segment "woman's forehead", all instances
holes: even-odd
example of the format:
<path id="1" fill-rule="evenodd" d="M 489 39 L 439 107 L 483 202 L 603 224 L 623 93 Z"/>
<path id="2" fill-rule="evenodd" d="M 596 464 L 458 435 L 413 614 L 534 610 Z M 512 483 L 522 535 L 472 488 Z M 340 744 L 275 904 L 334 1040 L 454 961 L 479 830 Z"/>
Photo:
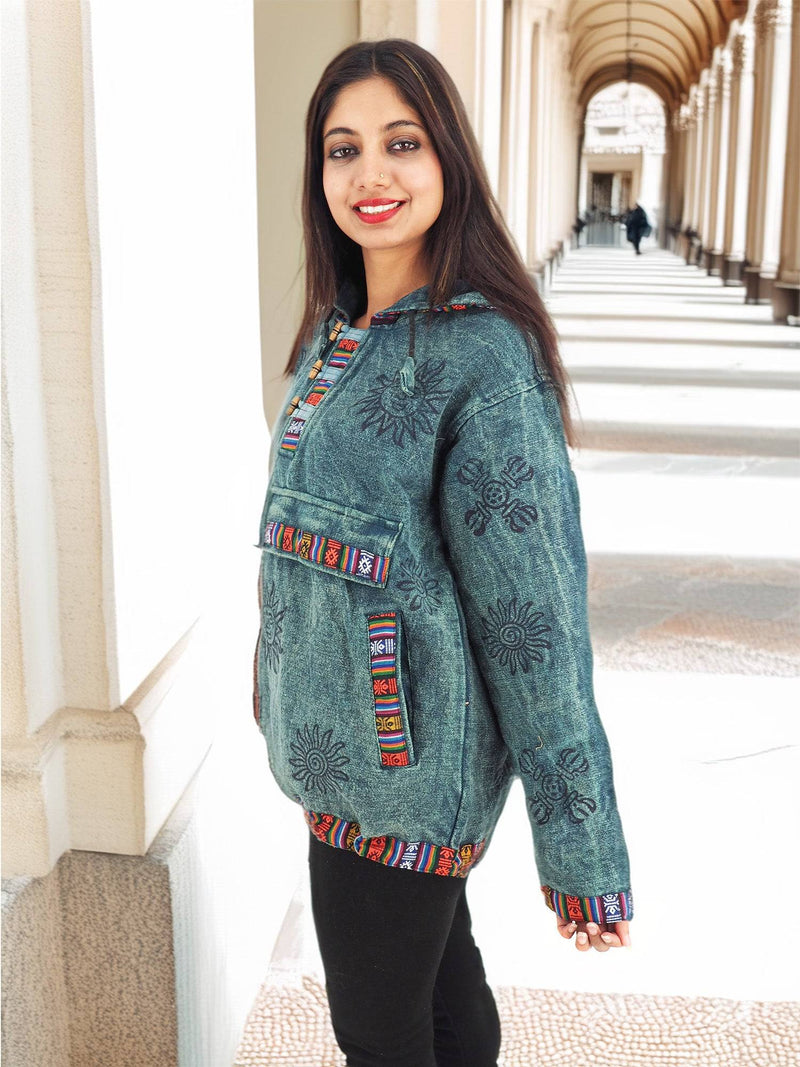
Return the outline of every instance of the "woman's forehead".
<path id="1" fill-rule="evenodd" d="M 388 124 L 408 120 L 422 127 L 422 119 L 413 107 L 406 102 L 392 83 L 379 75 L 349 85 L 340 90 L 331 107 L 324 124 L 324 134 L 333 126 L 348 126 L 360 132 L 368 132 L 368 128 L 375 127 L 382 129 Z M 364 126 L 364 131 L 357 130 L 357 124 Z"/>

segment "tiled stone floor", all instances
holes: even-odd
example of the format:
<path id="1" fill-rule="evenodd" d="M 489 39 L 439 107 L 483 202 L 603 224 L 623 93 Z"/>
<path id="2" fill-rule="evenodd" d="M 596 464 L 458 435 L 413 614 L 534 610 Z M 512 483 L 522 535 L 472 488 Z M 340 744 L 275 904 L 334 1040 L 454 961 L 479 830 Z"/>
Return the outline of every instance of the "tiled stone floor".
<path id="1" fill-rule="evenodd" d="M 791 899 L 800 878 L 797 850 L 785 846 L 797 836 L 800 581 L 797 477 L 800 464 L 798 330 L 773 324 L 769 305 L 744 305 L 741 292 L 655 248 L 635 259 L 629 250 L 591 248 L 567 256 L 549 298 L 583 420 L 581 447 L 574 451 L 587 549 L 597 698 L 615 757 L 615 780 L 631 854 L 637 903 L 632 950 L 582 956 L 554 936 L 546 908 L 530 909 L 534 858 L 521 862 L 519 842 L 530 835 L 516 782 L 486 860 L 470 877 L 469 898 L 475 932 L 504 1025 L 500 1067 L 792 1067 L 800 1063 L 800 929 Z M 342 1067 L 331 1031 L 308 900 L 307 872 L 302 872 L 236 1057 L 236 1067 Z"/>
<path id="2" fill-rule="evenodd" d="M 670 1067 L 795 1067 L 800 1061 L 800 1007 L 789 1002 L 765 1003 L 736 1002 L 724 999 L 576 993 L 551 990 L 500 987 L 494 991 L 502 1026 L 502 1042 L 498 1067 L 626 1067 L 636 1064 Z M 263 986 L 233 1067 L 344 1067 L 345 1058 L 336 1044 L 328 1015 L 324 987 L 317 978 L 305 974 L 292 984 L 278 983 Z"/>

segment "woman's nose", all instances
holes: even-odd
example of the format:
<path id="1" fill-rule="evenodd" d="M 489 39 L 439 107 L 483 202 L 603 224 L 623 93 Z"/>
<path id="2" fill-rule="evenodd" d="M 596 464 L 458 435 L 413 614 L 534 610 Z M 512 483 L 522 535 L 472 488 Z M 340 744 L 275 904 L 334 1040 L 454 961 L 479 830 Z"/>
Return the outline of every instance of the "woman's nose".
<path id="1" fill-rule="evenodd" d="M 389 180 L 385 165 L 377 154 L 363 153 L 359 161 L 360 165 L 355 180 L 360 188 L 387 188 Z"/>

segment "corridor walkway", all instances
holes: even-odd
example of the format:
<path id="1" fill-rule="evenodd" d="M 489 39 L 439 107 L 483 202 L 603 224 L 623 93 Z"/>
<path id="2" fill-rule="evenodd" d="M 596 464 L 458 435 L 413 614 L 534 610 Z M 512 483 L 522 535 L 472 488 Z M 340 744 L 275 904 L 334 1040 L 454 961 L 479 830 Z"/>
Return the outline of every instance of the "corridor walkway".
<path id="1" fill-rule="evenodd" d="M 800 941 L 796 907 L 782 903 L 798 883 L 796 785 L 800 772 L 798 598 L 798 516 L 800 332 L 772 323 L 770 306 L 743 304 L 743 293 L 647 244 L 640 258 L 629 249 L 588 248 L 570 252 L 557 275 L 547 303 L 555 318 L 582 418 L 581 447 L 573 451 L 589 565 L 596 694 L 615 758 L 615 782 L 631 854 L 636 909 L 631 950 L 581 955 L 555 935 L 553 918 L 541 904 L 532 853 L 522 864 L 513 849 L 531 838 L 521 788 L 516 782 L 486 860 L 470 878 L 468 892 L 475 933 L 503 1018 L 502 1067 L 790 1067 L 800 1059 L 800 990 L 796 975 Z M 305 880 L 302 876 L 236 1059 L 236 1067 L 340 1067 L 343 1061 L 330 1032 Z"/>

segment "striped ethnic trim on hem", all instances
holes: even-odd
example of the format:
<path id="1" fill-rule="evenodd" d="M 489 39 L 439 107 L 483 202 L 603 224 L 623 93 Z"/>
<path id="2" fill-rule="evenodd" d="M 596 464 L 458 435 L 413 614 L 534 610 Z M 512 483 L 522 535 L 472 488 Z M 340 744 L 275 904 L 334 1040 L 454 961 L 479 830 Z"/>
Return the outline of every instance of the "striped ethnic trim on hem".
<path id="1" fill-rule="evenodd" d="M 623 890 L 595 896 L 575 896 L 561 893 L 546 886 L 541 886 L 547 906 L 561 917 L 578 921 L 593 921 L 599 923 L 611 923 L 633 919 L 633 897 L 630 889 Z"/>
<path id="2" fill-rule="evenodd" d="M 464 878 L 477 863 L 485 848 L 486 838 L 475 844 L 464 844 L 458 849 L 426 842 L 407 842 L 395 837 L 388 836 L 369 838 L 362 836 L 358 822 L 345 820 L 329 813 L 313 812 L 303 808 L 305 820 L 312 834 L 323 843 L 351 851 L 362 857 L 387 866 L 444 876 Z"/>
<path id="3" fill-rule="evenodd" d="M 340 542 L 326 536 L 290 526 L 275 519 L 267 523 L 264 536 L 264 547 L 272 547 L 289 554 L 295 554 L 302 558 L 344 574 L 354 575 L 380 585 L 386 581 L 390 558 Z"/>

